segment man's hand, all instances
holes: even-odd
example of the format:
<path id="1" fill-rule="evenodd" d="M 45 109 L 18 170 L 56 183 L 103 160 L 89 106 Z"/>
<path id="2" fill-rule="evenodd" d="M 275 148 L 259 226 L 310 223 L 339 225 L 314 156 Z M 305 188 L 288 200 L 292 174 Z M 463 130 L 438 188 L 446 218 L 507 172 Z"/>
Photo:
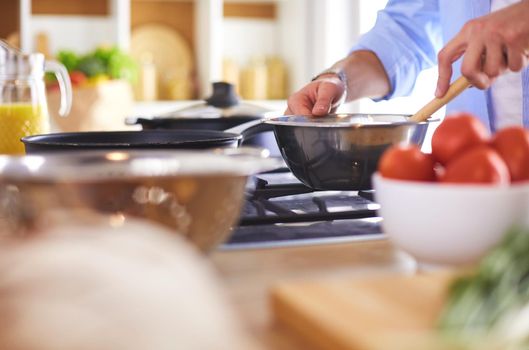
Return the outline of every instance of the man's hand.
<path id="1" fill-rule="evenodd" d="M 334 112 L 338 106 L 342 103 L 345 97 L 346 86 L 342 80 L 336 74 L 330 73 L 320 76 L 320 77 L 289 97 L 288 102 L 288 107 L 284 114 L 287 115 L 307 115 L 322 116 Z"/>
<path id="2" fill-rule="evenodd" d="M 464 54 L 461 70 L 462 75 L 466 77 L 472 85 L 482 89 L 488 88 L 498 76 L 508 69 L 514 72 L 518 72 L 529 63 L 529 0 L 522 0 L 522 2 L 473 20 L 466 23 L 460 32 L 440 51 L 438 56 L 439 74 L 436 93 L 437 97 L 443 97 L 448 88 L 452 74 L 452 64 Z"/>
<path id="3" fill-rule="evenodd" d="M 379 98 L 388 94 L 390 89 L 390 85 L 388 77 L 381 62 L 373 51 L 361 50 L 353 52 L 343 59 L 334 64 L 330 69 L 340 73 L 328 72 L 324 73 L 288 98 L 288 107 L 285 112 L 285 115 L 304 115 L 323 116 L 330 113 L 334 113 L 338 107 L 343 102 L 350 101 L 365 97 L 372 97 Z"/>

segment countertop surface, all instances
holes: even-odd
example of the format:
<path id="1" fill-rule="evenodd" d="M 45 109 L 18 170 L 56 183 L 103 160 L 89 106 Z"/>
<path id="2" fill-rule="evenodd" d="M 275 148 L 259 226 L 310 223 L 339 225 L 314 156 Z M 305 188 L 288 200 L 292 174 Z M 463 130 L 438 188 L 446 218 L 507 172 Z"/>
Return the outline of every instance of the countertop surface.
<path id="1" fill-rule="evenodd" d="M 218 251 L 212 254 L 211 259 L 237 311 L 250 332 L 264 345 L 265 349 L 283 350 L 298 349 L 310 349 L 309 344 L 303 344 L 302 341 L 275 324 L 268 305 L 269 290 L 278 282 L 305 279 L 329 280 L 398 273 L 411 274 L 416 272 L 416 263 L 411 257 L 399 252 L 387 239 L 373 241 L 314 245 L 296 247 L 246 250 Z"/>

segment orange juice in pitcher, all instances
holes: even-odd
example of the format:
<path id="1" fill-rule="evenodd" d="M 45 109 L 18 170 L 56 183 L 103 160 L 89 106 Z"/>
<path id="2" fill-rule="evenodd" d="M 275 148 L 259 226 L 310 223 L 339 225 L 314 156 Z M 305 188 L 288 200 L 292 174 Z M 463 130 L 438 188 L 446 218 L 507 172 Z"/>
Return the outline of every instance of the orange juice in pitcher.
<path id="1" fill-rule="evenodd" d="M 47 110 L 45 105 L 41 105 L 33 106 L 29 104 L 7 104 L 5 105 L 0 105 L 0 154 L 9 154 L 13 155 L 20 154 L 24 154 L 24 144 L 19 140 L 23 137 L 36 134 L 49 133 L 49 119 Z"/>
<path id="2" fill-rule="evenodd" d="M 71 106 L 71 85 L 68 74 L 64 66 L 57 62 L 45 60 L 43 55 L 39 53 L 31 54 L 25 54 L 12 47 L 0 40 L 0 154 L 6 154 L 17 155 L 24 154 L 24 146 L 20 139 L 26 136 L 48 133 L 50 126 L 45 93 L 44 76 L 44 71 L 50 71 L 55 73 L 61 89 L 61 105 L 59 113 L 63 116 L 67 115 Z"/>

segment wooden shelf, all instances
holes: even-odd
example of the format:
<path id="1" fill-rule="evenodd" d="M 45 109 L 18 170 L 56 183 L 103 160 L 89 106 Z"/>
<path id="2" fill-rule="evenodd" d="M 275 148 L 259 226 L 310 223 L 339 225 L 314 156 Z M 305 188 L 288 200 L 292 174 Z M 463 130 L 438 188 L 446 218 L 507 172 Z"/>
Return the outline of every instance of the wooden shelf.
<path id="1" fill-rule="evenodd" d="M 88 1 L 76 0 L 31 0 L 32 14 L 37 15 L 70 15 L 93 16 L 109 16 L 109 4 L 108 0 L 92 0 Z"/>
<path id="2" fill-rule="evenodd" d="M 19 21 L 19 0 L 2 0 L 2 19 L 0 22 L 0 38 L 6 38 L 14 33 L 18 32 L 20 24 Z"/>
<path id="3" fill-rule="evenodd" d="M 261 19 L 275 19 L 277 15 L 276 3 L 264 2 L 224 2 L 223 7 L 223 13 L 225 18 L 230 17 L 248 18 Z"/>
<path id="4" fill-rule="evenodd" d="M 91 16 L 109 16 L 109 0 L 31 0 L 32 12 L 33 15 L 68 15 Z M 223 4 L 224 17 L 256 18 L 267 19 L 272 19 L 276 17 L 276 3 L 264 1 L 255 2 L 241 1 L 230 1 Z M 167 17 L 176 13 L 177 17 L 165 22 L 177 23 L 181 19 L 185 18 L 186 12 L 176 12 L 172 10 L 183 8 L 193 8 L 195 3 L 193 0 L 131 0 L 131 5 L 139 9 L 147 9 L 146 17 L 152 16 L 152 9 L 155 8 L 155 12 L 161 13 L 165 8 L 171 11 L 165 11 L 163 16 Z M 7 1 L 6 8 L 11 13 L 17 13 L 18 9 L 18 0 L 3 0 Z M 14 20 L 17 16 L 8 17 Z M 139 10 L 140 16 L 144 15 Z"/>
<path id="5" fill-rule="evenodd" d="M 318 51 L 313 53 L 305 38 L 313 37 L 322 31 L 322 25 L 313 25 L 314 14 L 322 12 L 319 7 L 331 6 L 322 0 L 308 7 L 304 0 L 130 0 L 4 0 L 4 2 L 12 2 L 11 6 L 3 6 L 4 13 L 14 13 L 4 17 L 21 23 L 9 24 L 6 19 L 0 25 L 0 35 L 20 28 L 21 48 L 26 51 L 34 50 L 34 38 L 36 34 L 32 29 L 31 21 L 34 15 L 103 17 L 107 35 L 104 40 L 115 43 L 124 50 L 130 49 L 130 36 L 133 29 L 146 24 L 159 24 L 166 25 L 178 32 L 189 45 L 194 61 L 196 80 L 199 86 L 199 98 L 210 94 L 210 82 L 222 79 L 222 67 L 224 40 L 222 28 L 223 19 L 232 20 L 230 24 L 236 23 L 240 19 L 272 21 L 277 25 L 277 38 L 275 46 L 277 53 L 290 68 L 289 73 L 290 86 L 301 86 L 314 71 L 322 70 L 313 68 L 323 54 Z M 345 3 L 350 0 L 338 0 Z M 290 16 L 293 12 L 297 16 Z"/>

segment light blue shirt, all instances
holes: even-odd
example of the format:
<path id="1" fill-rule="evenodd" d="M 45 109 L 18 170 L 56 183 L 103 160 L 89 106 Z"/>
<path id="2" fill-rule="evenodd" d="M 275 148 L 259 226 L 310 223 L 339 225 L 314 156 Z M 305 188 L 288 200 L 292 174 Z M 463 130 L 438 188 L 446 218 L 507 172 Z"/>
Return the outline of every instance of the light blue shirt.
<path id="1" fill-rule="evenodd" d="M 363 49 L 373 51 L 381 61 L 388 75 L 391 85 L 391 91 L 384 99 L 407 95 L 412 91 L 417 77 L 420 72 L 437 64 L 437 54 L 441 47 L 458 33 L 464 24 L 474 18 L 488 14 L 490 10 L 490 0 L 389 0 L 385 9 L 379 12 L 376 23 L 373 29 L 361 37 L 358 43 L 352 51 Z M 490 90 L 481 90 L 474 88 L 469 88 L 447 106 L 447 113 L 458 111 L 465 111 L 473 113 L 481 119 L 491 130 L 495 130 L 495 118 Z M 523 125 L 529 128 L 529 66 L 522 71 L 523 111 Z M 460 69 L 461 59 L 454 64 L 454 79 L 460 75 Z"/>

